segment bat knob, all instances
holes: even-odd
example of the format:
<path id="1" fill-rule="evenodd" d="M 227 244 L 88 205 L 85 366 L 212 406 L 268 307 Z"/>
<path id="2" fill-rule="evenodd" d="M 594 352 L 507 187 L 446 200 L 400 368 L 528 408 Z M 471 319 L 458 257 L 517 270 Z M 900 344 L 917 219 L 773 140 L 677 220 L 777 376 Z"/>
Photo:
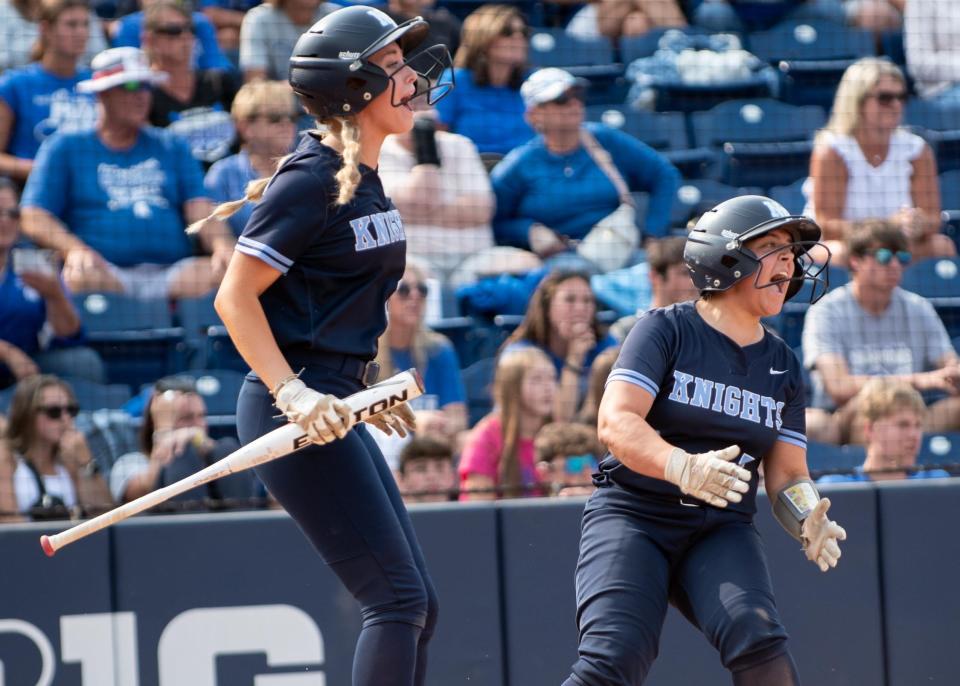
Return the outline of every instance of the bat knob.
<path id="1" fill-rule="evenodd" d="M 52 544 L 48 535 L 42 535 L 40 539 L 40 543 L 42 548 L 44 552 L 48 557 L 52 557 L 56 551 Z"/>

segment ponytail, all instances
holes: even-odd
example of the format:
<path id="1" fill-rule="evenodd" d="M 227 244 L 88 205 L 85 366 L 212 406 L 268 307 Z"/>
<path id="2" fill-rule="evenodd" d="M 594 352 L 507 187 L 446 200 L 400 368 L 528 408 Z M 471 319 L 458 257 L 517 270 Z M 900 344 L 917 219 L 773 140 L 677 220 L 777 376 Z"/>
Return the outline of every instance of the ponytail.
<path id="1" fill-rule="evenodd" d="M 340 206 L 348 204 L 352 199 L 361 180 L 359 168 L 360 144 L 360 131 L 352 120 L 338 118 L 322 121 L 329 131 L 339 136 L 343 144 L 342 165 L 335 176 L 338 186 L 338 194 L 335 203 Z M 278 161 L 275 171 L 270 177 L 264 177 L 251 181 L 246 185 L 244 198 L 219 204 L 210 215 L 189 225 L 185 231 L 189 234 L 199 233 L 208 222 L 215 220 L 226 220 L 235 213 L 248 202 L 257 202 L 261 199 L 266 188 L 283 166 L 295 153 L 290 153 Z"/>

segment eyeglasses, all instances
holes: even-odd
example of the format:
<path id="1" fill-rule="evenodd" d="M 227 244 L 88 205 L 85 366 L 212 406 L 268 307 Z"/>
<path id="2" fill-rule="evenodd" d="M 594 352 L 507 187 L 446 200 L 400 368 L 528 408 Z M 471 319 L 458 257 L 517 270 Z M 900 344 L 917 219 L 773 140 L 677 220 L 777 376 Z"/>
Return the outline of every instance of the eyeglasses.
<path id="1" fill-rule="evenodd" d="M 58 405 L 42 406 L 37 408 L 37 412 L 52 420 L 60 420 L 65 412 L 71 417 L 75 418 L 79 412 L 79 407 L 75 404 L 69 404 L 67 405 Z"/>
<path id="2" fill-rule="evenodd" d="M 396 292 L 399 297 L 404 298 L 409 297 L 414 289 L 419 294 L 421 298 L 426 298 L 429 292 L 426 284 L 421 283 L 417 283 L 412 286 L 405 282 L 400 282 L 397 287 Z"/>
<path id="3" fill-rule="evenodd" d="M 870 97 L 874 98 L 881 106 L 891 106 L 895 101 L 902 104 L 906 102 L 907 98 L 907 94 L 904 92 L 896 92 L 883 91 L 872 94 Z"/>
<path id="4" fill-rule="evenodd" d="M 255 113 L 246 118 L 248 122 L 255 122 L 262 119 L 272 124 L 287 123 L 294 123 L 298 120 L 295 115 L 287 113 Z"/>
<path id="5" fill-rule="evenodd" d="M 904 266 L 909 265 L 912 260 L 912 254 L 908 251 L 903 250 L 893 251 L 887 248 L 879 248 L 871 254 L 880 266 L 887 266 L 895 257 L 900 264 Z"/>
<path id="6" fill-rule="evenodd" d="M 19 208 L 6 208 L 0 209 L 0 218 L 7 219 L 19 219 L 21 215 Z"/>
<path id="7" fill-rule="evenodd" d="M 500 37 L 510 37 L 519 34 L 528 39 L 530 35 L 530 28 L 524 25 L 514 25 L 508 24 L 503 27 L 500 32 Z"/>
<path id="8" fill-rule="evenodd" d="M 147 83 L 139 81 L 130 81 L 118 86 L 127 92 L 134 93 L 152 90 L 152 86 Z"/>
<path id="9" fill-rule="evenodd" d="M 574 90 L 569 90 L 558 97 L 544 104 L 553 104 L 563 106 L 572 101 L 580 101 L 580 95 L 578 91 Z"/>
<path id="10" fill-rule="evenodd" d="M 166 24 L 152 27 L 150 30 L 155 33 L 161 35 L 175 37 L 179 36 L 185 33 L 193 33 L 194 31 L 192 24 Z"/>

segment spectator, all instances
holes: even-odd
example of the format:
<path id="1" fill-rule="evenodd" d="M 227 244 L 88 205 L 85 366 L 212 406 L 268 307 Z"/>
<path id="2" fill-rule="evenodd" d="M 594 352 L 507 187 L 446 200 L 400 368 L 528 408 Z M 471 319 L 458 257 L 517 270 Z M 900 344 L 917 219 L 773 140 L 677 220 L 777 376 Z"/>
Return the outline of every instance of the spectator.
<path id="1" fill-rule="evenodd" d="M 650 195 L 649 208 L 644 223 L 644 236 L 655 237 L 665 234 L 680 175 L 678 171 L 664 158 L 647 145 L 628 135 L 598 123 L 584 123 L 583 84 L 565 71 L 550 67 L 534 73 L 523 85 L 522 92 L 529 122 L 540 135 L 514 150 L 494 168 L 491 176 L 497 200 L 497 210 L 493 221 L 496 243 L 528 248 L 545 257 L 566 249 L 569 239 L 582 239 L 602 220 L 609 220 L 621 207 L 630 191 L 647 191 Z M 637 233 L 631 212 L 628 230 Z"/>
<path id="2" fill-rule="evenodd" d="M 209 436 L 204 402 L 193 386 L 192 379 L 180 377 L 168 377 L 157 382 L 145 413 L 140 435 L 141 450 L 121 456 L 110 470 L 110 490 L 117 502 L 128 502 L 186 477 L 225 457 L 239 448 L 238 440 L 231 438 L 214 439 Z M 248 502 L 258 494 L 258 483 L 251 471 L 244 471 L 221 478 L 202 487 L 177 496 L 172 500 L 181 504 L 207 500 Z"/>
<path id="3" fill-rule="evenodd" d="M 573 16 L 566 28 L 567 33 L 580 38 L 591 38 L 605 37 L 616 43 L 620 38 L 643 35 L 653 29 L 664 27 L 687 27 L 687 20 L 677 0 L 591 0 Z"/>
<path id="4" fill-rule="evenodd" d="M 8 70 L 0 80 L 0 173 L 23 183 L 31 171 L 36 154 L 43 140 L 56 131 L 74 131 L 92 127 L 96 116 L 95 102 L 92 96 L 74 93 L 74 87 L 79 81 L 89 77 L 87 69 L 78 69 L 78 61 L 85 51 L 89 35 L 89 10 L 85 0 L 43 0 L 38 9 L 39 37 L 31 55 L 33 61 L 30 65 Z"/>
<path id="5" fill-rule="evenodd" d="M 100 112 L 95 130 L 53 136 L 44 143 L 24 193 L 23 225 L 28 237 L 40 245 L 58 250 L 65 257 L 64 278 L 71 291 L 121 291 L 137 297 L 193 297 L 207 292 L 218 284 L 233 251 L 234 238 L 222 221 L 206 223 L 198 236 L 211 257 L 194 257 L 191 239 L 184 231 L 186 224 L 207 217 L 214 207 L 204 193 L 202 171 L 184 142 L 172 134 L 145 126 L 151 102 L 150 87 L 164 80 L 164 75 L 150 69 L 141 50 L 134 48 L 113 48 L 96 57 L 93 78 L 78 85 L 79 90 L 98 93 Z"/>
<path id="6" fill-rule="evenodd" d="M 863 424 L 866 446 L 866 460 L 853 474 L 841 475 L 828 475 L 820 478 L 817 483 L 840 482 L 873 481 L 949 477 L 949 473 L 942 469 L 916 470 L 916 462 L 922 439 L 922 428 L 927 410 L 921 395 L 909 383 L 883 378 L 873 378 L 865 385 L 860 395 L 859 410 Z"/>
<path id="7" fill-rule="evenodd" d="M 873 222 L 857 227 L 848 240 L 851 282 L 830 292 L 810 308 L 805 318 L 802 340 L 804 364 L 813 370 L 814 399 L 807 411 L 807 432 L 811 440 L 842 443 L 861 441 L 860 430 L 854 422 L 860 407 L 859 394 L 872 377 L 883 376 L 907 383 L 920 392 L 928 394 L 929 411 L 926 418 L 926 430 L 945 431 L 960 428 L 960 362 L 942 322 L 931 304 L 922 297 L 899 288 L 904 267 L 911 259 L 906 240 L 898 227 L 887 222 Z"/>
<path id="8" fill-rule="evenodd" d="M 383 145 L 378 170 L 386 193 L 394 201 L 404 218 L 408 254 L 425 260 L 447 279 L 466 258 L 489 252 L 494 244 L 490 222 L 494 207 L 494 198 L 488 175 L 474 144 L 464 136 L 436 129 L 435 110 L 428 109 L 422 97 L 412 102 L 417 110 L 414 129 L 404 134 L 388 136 Z"/>
<path id="9" fill-rule="evenodd" d="M 215 69 L 231 71 L 236 68 L 220 49 L 216 39 L 216 31 L 211 22 L 200 12 L 192 12 L 190 16 L 192 20 L 192 33 L 195 38 L 188 49 L 198 69 L 202 70 Z M 140 0 L 141 10 L 122 16 L 114 27 L 114 37 L 112 43 L 114 47 L 129 47 L 140 48 L 144 33 L 143 28 L 146 10 L 152 5 L 163 0 Z"/>
<path id="10" fill-rule="evenodd" d="M 436 0 L 389 0 L 385 12 L 399 24 L 412 18 L 419 16 L 429 23 L 429 33 L 421 45 L 425 48 L 440 44 L 446 46 L 451 54 L 456 54 L 460 42 L 461 24 L 460 20 L 445 7 L 436 8 Z"/>
<path id="11" fill-rule="evenodd" d="M 380 365 L 380 376 L 387 379 L 399 370 L 417 368 L 424 382 L 425 394 L 409 403 L 416 416 L 417 433 L 436 435 L 452 441 L 459 432 L 467 428 L 466 395 L 460 372 L 460 364 L 452 343 L 443 335 L 430 330 L 424 323 L 424 318 L 428 292 L 426 271 L 409 260 L 404 273 L 394 293 L 387 302 L 388 324 L 379 340 L 376 360 Z"/>
<path id="12" fill-rule="evenodd" d="M 686 238 L 674 236 L 654 241 L 649 241 L 646 247 L 646 254 L 652 298 L 649 307 L 620 319 L 611 326 L 610 333 L 619 343 L 624 340 L 640 314 L 647 309 L 661 308 L 676 303 L 697 299 L 698 292 L 691 279 L 689 270 L 684 261 L 683 256 Z"/>
<path id="13" fill-rule="evenodd" d="M 576 419 L 580 423 L 585 424 L 596 429 L 599 408 L 606 382 L 619 353 L 619 346 L 615 346 L 606 349 L 595 357 L 590 367 L 586 394 Z"/>
<path id="14" fill-rule="evenodd" d="M 204 15 L 213 25 L 215 29 L 217 42 L 222 51 L 234 62 L 238 58 L 240 41 L 240 33 L 243 19 L 247 11 L 260 4 L 258 0 L 200 0 L 197 6 Z"/>
<path id="15" fill-rule="evenodd" d="M 844 9 L 846 13 L 848 23 L 859 28 L 871 31 L 878 35 L 888 32 L 899 31 L 903 25 L 906 0 L 844 0 Z"/>
<path id="16" fill-rule="evenodd" d="M 907 88 L 903 74 L 897 66 L 885 59 L 864 58 L 851 65 L 845 72 L 837 89 L 830 120 L 816 138 L 810 166 L 810 176 L 803 189 L 808 202 L 803 214 L 816 218 L 823 230 L 825 239 L 836 259 L 842 255 L 844 237 L 856 222 L 871 219 L 889 219 L 901 227 L 909 242 L 909 249 L 915 258 L 953 255 L 956 251 L 952 240 L 941 233 L 940 201 L 936 162 L 931 148 L 918 136 L 900 128 Z"/>
<path id="17" fill-rule="evenodd" d="M 231 109 L 231 115 L 241 142 L 240 152 L 215 162 L 206 174 L 204 187 L 216 203 L 230 202 L 245 195 L 247 184 L 259 178 L 268 178 L 273 175 L 278 159 L 289 153 L 294 143 L 298 116 L 292 91 L 287 81 L 255 81 L 243 85 L 236 94 Z M 247 203 L 227 219 L 234 236 L 240 235 L 253 209 L 253 204 Z"/>
<path id="18" fill-rule="evenodd" d="M 553 408 L 556 389 L 556 374 L 550 359 L 539 348 L 528 348 L 504 351 L 498 360 L 494 380 L 494 409 L 471 431 L 463 450 L 459 467 L 461 500 L 492 500 L 496 498 L 539 495 L 539 488 L 535 467 L 534 437 L 549 420 Z"/>
<path id="19" fill-rule="evenodd" d="M 744 33 L 769 29 L 781 22 L 821 20 L 833 21 L 839 25 L 845 23 L 847 14 L 841 0 L 686 0 L 687 12 L 695 25 L 705 28 L 712 32 L 723 32 Z"/>
<path id="20" fill-rule="evenodd" d="M 41 21 L 46 11 L 43 7 L 45 0 L 0 0 L 0 71 L 24 66 L 36 60 L 32 55 L 39 42 L 43 43 Z M 87 13 L 88 21 L 88 38 L 85 49 L 79 60 L 81 65 L 88 66 L 95 55 L 105 49 L 107 45 L 102 23 L 94 11 L 90 9 Z"/>
<path id="21" fill-rule="evenodd" d="M 82 345 L 83 333 L 80 318 L 62 284 L 53 261 L 44 253 L 23 248 L 13 250 L 19 236 L 19 210 L 16 186 L 8 179 L 0 177 L 0 313 L 0 389 L 42 371 L 49 374 L 68 375 L 100 383 L 105 381 L 103 362 L 95 351 Z"/>
<path id="22" fill-rule="evenodd" d="M 208 164 L 228 155 L 235 141 L 236 133 L 229 111 L 239 85 L 234 73 L 216 69 L 194 69 L 190 46 L 195 42 L 190 12 L 176 0 L 157 0 L 144 11 L 143 34 L 143 48 L 154 70 L 168 74 L 168 79 L 154 89 L 149 122 L 156 127 L 167 127 L 187 140 L 195 158 Z"/>
<path id="23" fill-rule="evenodd" d="M 14 489 L 14 474 L 16 466 L 16 462 L 10 449 L 6 434 L 6 418 L 0 413 L 0 523 L 14 522 L 20 520 Z"/>
<path id="24" fill-rule="evenodd" d="M 529 29 L 519 10 L 510 5 L 491 4 L 481 6 L 465 19 L 461 36 L 461 43 L 454 58 L 456 88 L 437 104 L 439 120 L 448 130 L 465 136 L 472 140 L 481 154 L 490 153 L 502 155 L 531 138 L 534 133 L 523 117 L 524 107 L 519 90 L 525 76 L 528 48 Z"/>
<path id="25" fill-rule="evenodd" d="M 401 492 L 406 503 L 442 502 L 456 500 L 457 490 L 457 475 L 454 466 L 452 445 L 448 442 L 434 436 L 415 436 L 405 445 L 400 454 L 399 467 L 399 479 Z"/>
<path id="26" fill-rule="evenodd" d="M 592 476 L 597 467 L 598 461 L 606 451 L 597 438 L 595 427 L 589 427 L 581 424 L 561 423 L 552 423 L 544 425 L 537 434 L 534 443 L 539 481 L 543 484 L 549 495 L 562 497 L 590 495 L 593 491 Z"/>
<path id="27" fill-rule="evenodd" d="M 298 38 L 315 23 L 335 9 L 336 5 L 318 0 L 269 0 L 247 11 L 243 19 L 240 31 L 239 65 L 245 82 L 259 79 L 286 80 L 288 76 L 288 63 Z"/>
<path id="28" fill-rule="evenodd" d="M 16 462 L 14 488 L 18 512 L 28 514 L 36 519 L 69 518 L 78 508 L 83 513 L 108 509 L 113 505 L 105 482 L 98 472 L 97 462 L 92 457 L 82 433 L 76 430 L 73 422 L 80 408 L 68 383 L 52 375 L 35 375 L 18 383 L 11 402 L 9 417 L 8 437 Z"/>
<path id="29" fill-rule="evenodd" d="M 570 421 L 577 413 L 586 390 L 590 366 L 600 352 L 615 345 L 615 341 L 604 332 L 596 316 L 596 303 L 587 275 L 578 271 L 556 270 L 542 280 L 532 296 L 524 320 L 504 343 L 504 352 L 520 347 L 535 347 L 546 353 L 553 364 L 559 380 L 553 411 L 554 421 Z"/>
<path id="30" fill-rule="evenodd" d="M 941 0 L 909 0 L 904 11 L 904 38 L 907 67 L 914 81 L 914 87 L 921 97 L 949 104 L 960 103 L 960 53 L 957 48 L 960 43 L 960 13 L 955 3 Z"/>

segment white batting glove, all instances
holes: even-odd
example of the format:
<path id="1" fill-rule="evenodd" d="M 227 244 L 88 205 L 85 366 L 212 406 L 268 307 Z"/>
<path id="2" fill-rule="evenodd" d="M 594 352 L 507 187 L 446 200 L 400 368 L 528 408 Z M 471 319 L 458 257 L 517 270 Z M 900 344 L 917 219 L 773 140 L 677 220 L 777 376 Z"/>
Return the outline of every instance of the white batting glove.
<path id="1" fill-rule="evenodd" d="M 748 492 L 751 473 L 732 462 L 741 452 L 738 446 L 733 445 L 723 449 L 699 454 L 690 454 L 679 448 L 674 448 L 667 460 L 664 478 L 678 486 L 682 492 L 704 501 L 716 507 L 724 508 L 730 503 L 739 503 L 742 499 L 742 494 Z"/>
<path id="2" fill-rule="evenodd" d="M 827 518 L 826 514 L 831 504 L 829 498 L 822 498 L 804 521 L 802 527 L 802 535 L 803 549 L 808 560 L 817 564 L 821 571 L 825 572 L 836 566 L 841 554 L 838 542 L 846 539 L 846 531 L 834 521 Z"/>
<path id="3" fill-rule="evenodd" d="M 353 424 L 352 414 L 347 404 L 333 395 L 320 393 L 307 387 L 301 379 L 293 378 L 281 384 L 277 391 L 275 404 L 290 422 L 297 424 L 314 444 L 325 444 L 346 436 Z"/>
<path id="4" fill-rule="evenodd" d="M 392 435 L 394 431 L 402 438 L 406 437 L 408 433 L 414 432 L 416 428 L 415 416 L 413 412 L 406 403 L 402 403 L 369 418 L 365 421 L 388 435 Z"/>

